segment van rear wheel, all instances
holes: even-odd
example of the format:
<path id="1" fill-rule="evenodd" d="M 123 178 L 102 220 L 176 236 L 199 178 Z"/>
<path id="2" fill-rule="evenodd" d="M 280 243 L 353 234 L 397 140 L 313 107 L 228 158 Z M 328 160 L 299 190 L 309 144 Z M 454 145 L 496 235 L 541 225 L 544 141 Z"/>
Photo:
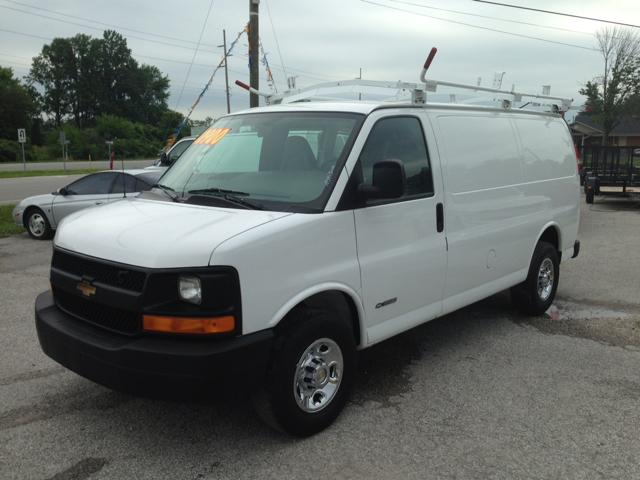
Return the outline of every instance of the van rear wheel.
<path id="1" fill-rule="evenodd" d="M 554 246 L 546 242 L 538 242 L 533 255 L 526 280 L 522 283 L 511 288 L 510 292 L 512 301 L 522 312 L 531 315 L 540 315 L 548 310 L 554 300 L 557 289 L 559 277 L 559 261 L 558 254 Z"/>
<path id="2" fill-rule="evenodd" d="M 253 397 L 254 408 L 264 422 L 276 429 L 289 434 L 303 437 L 315 434 L 329 426 L 338 416 L 344 407 L 355 379 L 357 364 L 357 351 L 352 329 L 348 323 L 336 315 L 324 311 L 304 308 L 293 311 L 277 331 L 274 346 L 262 387 Z"/>

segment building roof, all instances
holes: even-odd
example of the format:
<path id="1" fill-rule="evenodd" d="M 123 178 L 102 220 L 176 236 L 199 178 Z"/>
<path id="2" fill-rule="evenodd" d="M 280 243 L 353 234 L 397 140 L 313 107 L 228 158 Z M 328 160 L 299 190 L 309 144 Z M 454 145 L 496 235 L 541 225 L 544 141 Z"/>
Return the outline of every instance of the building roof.
<path id="1" fill-rule="evenodd" d="M 623 119 L 610 133 L 610 135 L 619 136 L 640 136 L 640 116 L 636 115 L 630 115 L 623 118 Z M 569 126 L 574 131 L 578 131 L 582 133 L 596 134 L 602 134 L 602 126 L 591 121 L 591 115 L 577 115 Z"/>

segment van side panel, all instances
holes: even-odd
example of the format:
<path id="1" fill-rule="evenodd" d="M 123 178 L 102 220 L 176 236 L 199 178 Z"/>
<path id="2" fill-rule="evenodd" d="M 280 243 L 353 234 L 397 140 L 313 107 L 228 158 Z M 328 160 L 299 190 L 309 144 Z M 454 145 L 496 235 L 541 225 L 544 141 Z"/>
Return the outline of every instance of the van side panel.
<path id="1" fill-rule="evenodd" d="M 559 225 L 559 251 L 568 253 L 562 255 L 562 262 L 571 258 L 578 231 L 580 208 L 580 193 L 579 178 L 577 174 L 577 161 L 572 137 L 565 122 L 557 118 L 552 121 L 547 117 L 523 116 L 515 117 L 514 122 L 521 141 L 525 170 L 525 180 L 530 186 L 530 191 L 534 194 L 537 186 L 541 186 L 537 191 L 545 191 L 554 207 L 553 216 L 547 219 Z M 546 188 L 542 186 L 547 182 Z"/>
<path id="2" fill-rule="evenodd" d="M 561 118 L 541 115 L 521 115 L 496 111 L 471 111 L 467 112 L 429 112 L 439 140 L 445 190 L 445 226 L 449 250 L 447 277 L 445 288 L 443 311 L 448 312 L 483 298 L 523 281 L 526 277 L 533 249 L 545 226 L 556 225 L 561 241 L 560 250 L 572 247 L 577 234 L 577 182 L 575 152 L 567 142 L 566 127 Z M 522 139 L 520 129 L 526 132 Z"/>
<path id="3" fill-rule="evenodd" d="M 577 162 L 573 142 L 563 121 L 559 120 L 552 121 L 548 118 L 521 116 L 513 119 L 522 144 L 525 178 L 526 183 L 575 176 Z"/>

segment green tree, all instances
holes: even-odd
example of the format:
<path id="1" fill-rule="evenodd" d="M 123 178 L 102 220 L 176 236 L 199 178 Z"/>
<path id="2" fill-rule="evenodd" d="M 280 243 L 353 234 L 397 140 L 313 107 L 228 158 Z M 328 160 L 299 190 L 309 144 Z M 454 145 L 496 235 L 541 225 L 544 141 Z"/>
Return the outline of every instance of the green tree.
<path id="1" fill-rule="evenodd" d="M 212 117 L 208 116 L 203 120 L 196 120 L 194 119 L 190 120 L 190 125 L 194 127 L 208 127 L 214 123 L 214 119 Z"/>
<path id="2" fill-rule="evenodd" d="M 53 117 L 55 126 L 60 127 L 64 118 L 70 111 L 69 97 L 70 93 L 70 84 L 68 72 L 73 56 L 71 45 L 67 39 L 55 38 L 50 44 L 43 47 L 41 54 L 33 58 L 32 65 L 28 78 L 29 84 L 38 83 L 44 87 L 44 92 L 42 104 L 43 112 Z"/>
<path id="3" fill-rule="evenodd" d="M 602 55 L 604 62 L 604 70 L 603 75 L 587 82 L 579 92 L 587 97 L 587 104 L 593 108 L 591 115 L 592 120 L 603 127 L 603 146 L 607 145 L 610 132 L 618 125 L 623 117 L 632 112 L 637 102 L 637 97 L 640 93 L 640 38 L 637 32 L 617 26 L 599 30 L 596 34 L 598 45 L 597 49 Z"/>
<path id="4" fill-rule="evenodd" d="M 13 77 L 13 70 L 10 68 L 4 68 L 0 66 L 0 138 L 3 139 L 17 141 L 17 129 L 21 128 L 25 128 L 30 136 L 32 126 L 35 118 L 39 115 L 39 108 L 37 98 L 37 92 L 27 85 L 22 85 L 18 79 Z"/>
<path id="5" fill-rule="evenodd" d="M 32 83 L 38 83 L 44 87 L 43 110 L 54 118 L 55 126 L 59 128 L 67 118 L 71 118 L 77 128 L 84 129 L 95 125 L 95 119 L 104 114 L 120 116 L 135 122 L 151 123 L 156 127 L 162 120 L 163 113 L 167 108 L 169 81 L 155 66 L 141 65 L 132 57 L 124 37 L 113 30 L 106 30 L 101 39 L 93 39 L 89 36 L 80 34 L 68 39 L 56 38 L 50 44 L 44 46 L 40 55 L 34 58 L 28 79 Z"/>
<path id="6" fill-rule="evenodd" d="M 122 104 L 123 110 L 121 114 L 135 122 L 149 124 L 157 127 L 161 122 L 163 114 L 167 109 L 169 81 L 168 77 L 163 76 L 157 67 L 144 64 L 131 72 L 127 101 Z"/>

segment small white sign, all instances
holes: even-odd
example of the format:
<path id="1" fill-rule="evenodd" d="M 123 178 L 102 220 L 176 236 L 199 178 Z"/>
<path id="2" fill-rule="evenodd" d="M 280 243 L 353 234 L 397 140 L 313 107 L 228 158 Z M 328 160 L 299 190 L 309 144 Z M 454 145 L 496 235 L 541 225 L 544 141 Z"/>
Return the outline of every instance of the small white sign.
<path id="1" fill-rule="evenodd" d="M 61 145 L 64 145 L 66 142 L 66 138 L 65 133 L 66 132 L 62 131 L 60 133 L 60 141 Z"/>
<path id="2" fill-rule="evenodd" d="M 26 130 L 24 129 L 18 129 L 18 142 L 21 143 L 25 143 L 26 141 Z"/>

